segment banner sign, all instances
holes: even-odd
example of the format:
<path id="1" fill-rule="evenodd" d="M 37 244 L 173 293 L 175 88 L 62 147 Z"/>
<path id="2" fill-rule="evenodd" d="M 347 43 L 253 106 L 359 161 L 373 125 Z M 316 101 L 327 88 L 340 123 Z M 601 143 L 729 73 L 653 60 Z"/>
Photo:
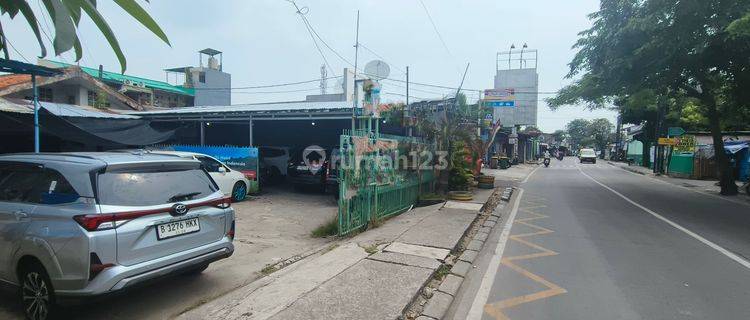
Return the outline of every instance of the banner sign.
<path id="1" fill-rule="evenodd" d="M 242 172 L 250 181 L 249 192 L 259 192 L 259 161 L 258 159 L 259 155 L 258 148 L 252 147 L 216 146 L 184 145 L 163 145 L 161 146 L 154 146 L 155 149 L 169 151 L 189 152 L 203 154 L 210 156 L 222 162 L 234 170 Z"/>
<path id="2" fill-rule="evenodd" d="M 695 152 L 696 142 L 695 136 L 691 135 L 683 135 L 677 139 L 677 143 L 674 147 L 674 152 L 685 153 L 691 153 Z"/>
<path id="3" fill-rule="evenodd" d="M 484 106 L 489 107 L 515 107 L 515 89 L 511 88 L 504 89 L 488 89 L 484 91 Z"/>
<path id="4" fill-rule="evenodd" d="M 677 139 L 675 138 L 658 138 L 658 145 L 666 145 L 673 146 L 677 144 Z"/>

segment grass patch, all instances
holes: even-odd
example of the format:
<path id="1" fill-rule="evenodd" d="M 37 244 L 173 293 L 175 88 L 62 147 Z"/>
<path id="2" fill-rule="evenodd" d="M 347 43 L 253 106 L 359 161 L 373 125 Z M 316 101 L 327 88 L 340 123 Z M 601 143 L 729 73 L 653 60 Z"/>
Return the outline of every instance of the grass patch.
<path id="1" fill-rule="evenodd" d="M 364 248 L 365 252 L 371 255 L 377 252 L 377 244 L 373 244 L 373 245 L 365 247 Z"/>
<path id="2" fill-rule="evenodd" d="M 266 265 L 262 270 L 261 268 L 261 273 L 265 275 L 268 275 L 278 270 L 278 267 L 275 265 Z"/>
<path id="3" fill-rule="evenodd" d="M 442 264 L 436 271 L 435 275 L 435 279 L 439 280 L 443 280 L 443 278 L 449 274 L 450 274 L 450 268 L 448 265 L 444 264 Z"/>
<path id="4" fill-rule="evenodd" d="M 315 238 L 319 238 L 331 236 L 338 234 L 338 215 L 329 221 L 317 227 L 311 232 L 311 236 Z"/>

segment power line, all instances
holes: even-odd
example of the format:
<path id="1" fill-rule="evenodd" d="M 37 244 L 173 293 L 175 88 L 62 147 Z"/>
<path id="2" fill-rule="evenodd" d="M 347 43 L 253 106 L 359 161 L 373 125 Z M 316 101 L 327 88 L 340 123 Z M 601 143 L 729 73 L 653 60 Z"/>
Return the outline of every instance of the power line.
<path id="1" fill-rule="evenodd" d="M 31 63 L 25 56 L 16 49 L 10 41 L 10 40 L 6 38 L 6 42 L 12 49 L 15 52 L 25 61 L 28 63 Z"/>
<path id="2" fill-rule="evenodd" d="M 41 1 L 37 0 L 37 4 L 39 8 L 40 12 L 40 14 L 49 34 L 45 31 L 46 30 L 42 27 L 39 28 L 48 40 L 52 46 L 54 51 L 54 42 L 51 37 L 52 36 L 48 35 L 53 33 L 50 27 L 41 5 Z M 70 64 L 70 63 L 62 54 L 58 55 L 64 62 Z M 50 17 L 53 18 L 55 17 Z"/>
<path id="3" fill-rule="evenodd" d="M 432 17 L 431 16 L 427 7 L 424 3 L 423 0 L 419 0 L 419 1 L 425 12 L 433 28 L 444 48 L 455 64 L 456 59 L 455 58 L 449 49 L 447 45 L 439 31 Z"/>
<path id="4" fill-rule="evenodd" d="M 316 91 L 320 90 L 320 87 L 315 87 L 317 88 L 303 89 L 290 90 L 270 91 L 255 91 L 253 92 L 235 91 L 231 93 L 244 94 L 271 94 L 284 93 L 303 92 L 307 92 Z M 328 86 L 330 87 L 326 87 L 326 89 L 333 89 L 337 87 L 338 86 Z"/>
<path id="5" fill-rule="evenodd" d="M 289 86 L 309 83 L 318 82 L 322 79 L 319 78 L 317 79 L 286 83 L 275 84 L 254 86 L 232 87 L 224 87 L 202 88 L 195 88 L 195 90 L 230 90 L 253 89 L 258 89 L 278 87 Z M 323 79 L 327 79 L 325 80 L 332 79 L 340 78 L 343 76 L 335 76 L 333 77 L 328 77 Z"/>
<path id="6" fill-rule="evenodd" d="M 321 56 L 326 66 L 330 69 L 332 74 L 335 76 L 335 72 L 328 62 L 326 57 L 322 50 L 318 44 L 313 34 L 312 29 L 308 22 L 306 20 L 301 10 L 294 1 L 288 0 L 295 8 L 297 10 L 296 12 L 300 17 L 304 24 L 317 50 Z"/>
<path id="7" fill-rule="evenodd" d="M 395 65 L 390 63 L 383 57 L 375 52 L 374 51 L 363 44 L 361 43 L 359 43 L 360 46 L 375 56 L 397 69 L 402 73 L 404 74 L 407 72 L 406 71 Z"/>

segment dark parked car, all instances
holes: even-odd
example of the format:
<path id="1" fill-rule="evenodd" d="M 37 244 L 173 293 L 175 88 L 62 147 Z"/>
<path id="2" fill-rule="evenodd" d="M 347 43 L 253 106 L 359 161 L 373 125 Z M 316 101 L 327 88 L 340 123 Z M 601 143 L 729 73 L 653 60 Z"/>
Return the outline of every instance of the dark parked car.
<path id="1" fill-rule="evenodd" d="M 324 192 L 334 193 L 338 197 L 338 187 L 337 174 L 339 162 L 339 152 L 338 148 L 322 148 L 313 152 L 306 152 L 303 150 L 293 152 L 287 169 L 288 177 L 291 182 L 297 190 L 306 189 L 315 189 Z M 307 148 L 308 151 L 315 150 Z M 307 159 L 303 159 L 306 155 Z"/>

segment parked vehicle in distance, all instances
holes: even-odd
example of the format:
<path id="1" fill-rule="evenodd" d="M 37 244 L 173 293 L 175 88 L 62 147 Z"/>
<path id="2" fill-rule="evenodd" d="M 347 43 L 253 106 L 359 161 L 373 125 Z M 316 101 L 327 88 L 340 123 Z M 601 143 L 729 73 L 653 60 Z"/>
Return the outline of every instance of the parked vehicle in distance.
<path id="1" fill-rule="evenodd" d="M 288 148 L 284 147 L 262 146 L 258 147 L 259 157 L 265 165 L 268 176 L 264 179 L 269 182 L 275 182 L 283 180 L 288 175 L 287 166 L 290 159 L 290 153 Z"/>
<path id="2" fill-rule="evenodd" d="M 232 256 L 235 221 L 230 199 L 221 193 L 218 186 L 195 159 L 144 153 L 109 152 L 105 153 L 58 153 L 14 154 L 0 156 L 0 254 L 0 281 L 17 286 L 26 316 L 32 319 L 52 318 L 56 303 L 72 298 L 79 299 L 118 291 L 173 273 L 201 273 L 211 262 Z"/>
<path id="3" fill-rule="evenodd" d="M 579 153 L 579 155 L 580 163 L 589 162 L 595 164 L 597 159 L 597 155 L 595 151 L 592 149 L 581 149 Z"/>
<path id="4" fill-rule="evenodd" d="M 231 197 L 233 201 L 238 202 L 244 200 L 249 192 L 250 181 L 245 174 L 237 170 L 234 170 L 222 162 L 208 155 L 198 153 L 178 151 L 150 150 L 149 153 L 195 159 L 201 162 L 204 168 L 217 184 L 224 195 Z"/>
<path id="5" fill-rule="evenodd" d="M 307 155 L 308 157 L 307 162 L 303 158 L 304 151 L 302 150 L 293 153 L 287 169 L 289 178 L 295 189 L 299 190 L 304 188 L 320 190 L 322 192 L 329 192 L 338 195 L 337 167 L 340 164 L 339 159 L 339 148 L 320 148 L 326 155 L 325 159 L 321 158 L 320 154 L 313 152 Z"/>

